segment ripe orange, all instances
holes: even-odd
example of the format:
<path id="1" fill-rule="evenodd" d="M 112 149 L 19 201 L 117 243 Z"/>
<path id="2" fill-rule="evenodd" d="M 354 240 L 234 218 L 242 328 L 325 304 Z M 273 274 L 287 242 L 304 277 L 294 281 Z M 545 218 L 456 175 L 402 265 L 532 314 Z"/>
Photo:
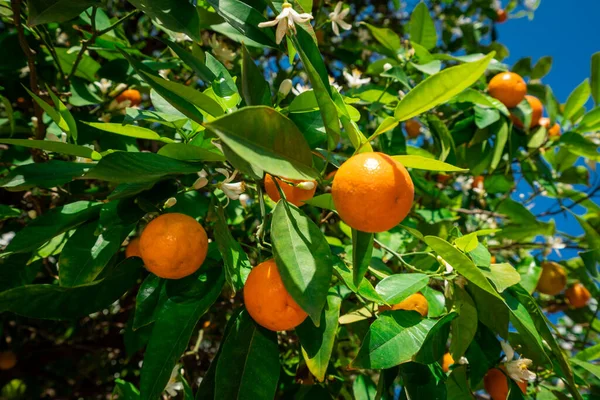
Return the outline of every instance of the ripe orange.
<path id="1" fill-rule="evenodd" d="M 493 254 L 491 257 L 491 263 L 494 264 L 496 263 L 496 258 Z"/>
<path id="2" fill-rule="evenodd" d="M 140 244 L 140 238 L 133 238 L 129 243 L 126 249 L 125 254 L 126 258 L 133 257 L 140 257 L 141 259 Z"/>
<path id="3" fill-rule="evenodd" d="M 496 368 L 491 368 L 487 373 L 484 378 L 484 387 L 490 396 L 492 400 L 506 400 L 508 395 L 509 390 L 508 385 L 508 378 L 500 369 Z M 526 393 L 527 387 L 527 382 L 517 382 L 518 385 L 523 393 Z"/>
<path id="4" fill-rule="evenodd" d="M 180 279 L 193 273 L 200 268 L 206 257 L 208 248 L 208 240 L 207 235 L 202 225 L 193 218 L 184 214 L 174 213 L 168 213 L 160 216 L 150 222 L 143 231 L 140 240 L 140 249 L 142 258 L 147 269 L 159 277 L 170 279 Z"/>
<path id="5" fill-rule="evenodd" d="M 360 231 L 369 232 L 381 232 L 389 230 L 400 223 L 409 214 L 414 198 L 414 185 L 406 168 L 400 163 L 382 153 L 370 152 L 355 155 L 342 164 L 334 178 L 332 186 L 332 196 L 334 204 L 342 220 L 351 227 Z"/>
<path id="6" fill-rule="evenodd" d="M 415 293 L 399 303 L 392 306 L 393 307 L 385 306 L 380 306 L 379 309 L 380 312 L 391 310 L 402 310 L 417 311 L 425 318 L 428 314 L 428 302 L 426 298 L 420 293 Z"/>
<path id="7" fill-rule="evenodd" d="M 526 95 L 525 98 L 529 104 L 532 110 L 530 126 L 529 127 L 530 129 L 535 127 L 539 125 L 542 116 L 543 110 L 543 106 L 540 100 L 534 96 Z M 519 120 L 517 116 L 511 113 L 511 119 L 516 126 L 523 129 L 523 121 Z"/>
<path id="8" fill-rule="evenodd" d="M 565 295 L 571 305 L 575 308 L 580 308 L 585 307 L 591 298 L 590 292 L 580 283 L 577 283 L 572 286 L 566 290 Z"/>
<path id="9" fill-rule="evenodd" d="M 472 185 L 473 188 L 483 188 L 484 184 L 484 177 L 480 175 L 475 177 L 474 177 Z"/>
<path id="10" fill-rule="evenodd" d="M 0 370 L 8 370 L 13 368 L 17 363 L 17 358 L 15 354 L 11 351 L 6 351 L 4 352 L 0 352 Z"/>
<path id="11" fill-rule="evenodd" d="M 508 17 L 507 14 L 507 13 L 504 9 L 500 9 L 498 10 L 497 11 L 497 15 L 496 22 L 498 23 L 502 23 L 506 21 Z"/>
<path id="12" fill-rule="evenodd" d="M 272 331 L 281 331 L 293 329 L 304 321 L 308 315 L 294 300 L 285 288 L 274 259 L 269 259 L 253 268 L 250 273 L 245 284 L 243 293 L 245 306 L 252 318 L 260 325 Z"/>
<path id="13" fill-rule="evenodd" d="M 527 90 L 527 85 L 521 76 L 512 72 L 504 72 L 494 76 L 488 84 L 488 90 L 490 95 L 500 101 L 506 106 L 510 108 L 517 106 L 525 97 Z"/>
<path id="14" fill-rule="evenodd" d="M 127 100 L 131 101 L 130 102 L 130 106 L 133 107 L 138 105 L 141 104 L 142 100 L 141 95 L 139 91 L 134 89 L 127 89 L 117 96 L 116 100 L 119 104 Z"/>
<path id="15" fill-rule="evenodd" d="M 313 198 L 316 190 L 316 181 L 308 181 L 296 180 L 284 178 L 287 181 L 295 183 L 312 182 L 314 185 L 312 189 L 308 190 L 286 183 L 279 178 L 275 178 L 285 195 L 287 201 L 299 207 L 303 205 L 306 200 Z M 279 201 L 281 197 L 274 180 L 272 176 L 267 173 L 264 179 L 264 184 L 267 195 L 275 202 Z"/>
<path id="16" fill-rule="evenodd" d="M 451 175 L 441 173 L 436 176 L 436 181 L 441 184 L 444 185 L 451 179 Z"/>
<path id="17" fill-rule="evenodd" d="M 413 139 L 418 137 L 421 133 L 421 124 L 415 119 L 410 119 L 405 122 L 405 130 L 409 138 Z"/>
<path id="18" fill-rule="evenodd" d="M 541 293 L 554 296 L 560 293 L 565 288 L 567 281 L 567 276 L 563 267 L 555 262 L 543 262 L 541 266 L 542 270 L 537 286 L 537 291 Z"/>
<path id="19" fill-rule="evenodd" d="M 445 353 L 443 357 L 442 366 L 442 368 L 445 373 L 449 372 L 450 368 L 451 365 L 454 364 L 454 360 L 450 353 Z"/>
<path id="20" fill-rule="evenodd" d="M 560 125 L 556 122 L 551 128 L 550 125 L 550 119 L 545 117 L 541 117 L 539 121 L 539 125 L 545 128 L 546 128 L 549 137 L 556 137 L 561 135 L 561 129 Z"/>

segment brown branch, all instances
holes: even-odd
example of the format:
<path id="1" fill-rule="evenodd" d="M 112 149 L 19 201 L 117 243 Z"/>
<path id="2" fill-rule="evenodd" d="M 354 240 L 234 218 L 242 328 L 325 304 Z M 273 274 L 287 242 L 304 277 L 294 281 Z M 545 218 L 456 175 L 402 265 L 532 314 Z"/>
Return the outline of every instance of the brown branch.
<path id="1" fill-rule="evenodd" d="M 451 212 L 452 211 L 464 214 L 473 215 L 481 214 L 493 217 L 500 218 L 506 218 L 507 216 L 503 214 L 498 213 L 491 211 L 480 209 L 470 209 L 458 208 L 451 209 Z"/>
<path id="2" fill-rule="evenodd" d="M 39 95 L 39 91 L 35 61 L 36 52 L 31 49 L 27 41 L 21 19 L 21 0 L 11 0 L 11 4 L 13 13 L 13 20 L 17 30 L 19 43 L 27 58 L 29 70 L 30 89 L 35 94 Z M 44 139 L 45 135 L 45 126 L 43 123 L 43 112 L 40 106 L 35 102 L 33 102 L 35 116 L 37 119 L 37 127 L 35 139 L 40 140 Z"/>

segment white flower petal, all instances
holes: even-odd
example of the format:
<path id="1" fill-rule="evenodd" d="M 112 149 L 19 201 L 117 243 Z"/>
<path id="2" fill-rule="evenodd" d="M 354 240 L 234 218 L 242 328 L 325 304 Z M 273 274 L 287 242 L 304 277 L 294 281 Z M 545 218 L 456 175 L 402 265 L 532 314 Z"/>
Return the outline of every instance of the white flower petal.
<path id="1" fill-rule="evenodd" d="M 336 36 L 340 36 L 340 34 L 339 30 L 338 25 L 335 20 L 332 20 L 332 29 L 334 33 Z"/>
<path id="2" fill-rule="evenodd" d="M 271 27 L 277 25 L 279 22 L 279 20 L 275 19 L 276 20 L 262 22 L 258 24 L 259 29 L 260 28 Z"/>
<path id="3" fill-rule="evenodd" d="M 339 26 L 345 30 L 350 30 L 352 27 L 352 25 L 342 20 L 338 20 L 337 23 Z"/>
<path id="4" fill-rule="evenodd" d="M 513 360 L 514 356 L 514 351 L 512 347 L 508 342 L 502 341 L 500 342 L 503 352 L 505 353 L 506 357 L 509 362 Z"/>

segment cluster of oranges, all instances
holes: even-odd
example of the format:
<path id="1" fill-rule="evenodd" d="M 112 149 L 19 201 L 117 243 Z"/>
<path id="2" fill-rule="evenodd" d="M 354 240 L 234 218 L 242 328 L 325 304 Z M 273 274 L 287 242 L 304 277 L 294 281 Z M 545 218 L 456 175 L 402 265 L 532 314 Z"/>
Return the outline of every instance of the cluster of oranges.
<path id="1" fill-rule="evenodd" d="M 563 267 L 559 263 L 548 261 L 541 264 L 542 270 L 537 286 L 536 290 L 540 293 L 552 296 L 555 296 L 561 293 L 567 286 L 567 275 Z M 591 295 L 587 288 L 580 283 L 575 283 L 565 291 L 565 295 L 566 299 L 571 306 L 575 308 L 580 308 L 585 307 L 591 298 Z"/>
<path id="2" fill-rule="evenodd" d="M 534 96 L 527 95 L 527 85 L 521 76 L 513 72 L 504 72 L 494 76 L 490 81 L 488 85 L 488 91 L 491 96 L 503 103 L 506 107 L 511 108 L 515 107 L 525 99 L 531 108 L 531 119 L 529 129 L 539 126 L 543 126 L 547 130 L 549 137 L 555 137 L 560 135 L 560 127 L 556 122 L 552 127 L 548 118 L 542 117 L 543 113 L 543 106 L 540 100 Z M 525 124 L 513 113 L 511 113 L 511 119 L 516 127 L 523 129 Z"/>

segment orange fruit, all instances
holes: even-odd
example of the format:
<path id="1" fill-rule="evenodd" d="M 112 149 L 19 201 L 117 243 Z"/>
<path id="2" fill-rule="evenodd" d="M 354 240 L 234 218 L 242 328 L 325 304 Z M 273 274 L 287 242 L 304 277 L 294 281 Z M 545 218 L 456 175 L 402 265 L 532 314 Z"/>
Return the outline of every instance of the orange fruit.
<path id="1" fill-rule="evenodd" d="M 414 185 L 406 168 L 400 163 L 384 153 L 369 152 L 355 155 L 342 164 L 334 178 L 332 186 L 332 199 L 341 219 L 352 228 L 365 232 L 381 232 L 389 230 L 400 223 L 409 214 L 414 198 Z"/>
<path id="2" fill-rule="evenodd" d="M 555 262 L 543 262 L 541 266 L 542 270 L 537 286 L 537 291 L 541 293 L 554 296 L 560 293 L 565 288 L 567 281 L 567 276 L 563 267 Z"/>
<path id="3" fill-rule="evenodd" d="M 436 176 L 436 181 L 441 184 L 444 185 L 451 179 L 451 175 L 441 173 Z"/>
<path id="4" fill-rule="evenodd" d="M 428 316 L 428 302 L 426 298 L 420 293 L 415 293 L 399 303 L 392 306 L 380 306 L 379 309 L 380 312 L 391 310 L 403 310 L 416 311 L 424 317 Z"/>
<path id="5" fill-rule="evenodd" d="M 200 268 L 206 257 L 208 248 L 208 240 L 207 235 L 202 225 L 193 218 L 184 214 L 174 213 L 168 213 L 160 216 L 151 221 L 144 230 L 141 236 L 139 245 L 142 258 L 146 267 L 149 271 L 162 278 L 173 279 L 180 279 L 193 273 Z"/>
<path id="6" fill-rule="evenodd" d="M 509 392 L 508 381 L 509 378 L 498 368 L 491 368 L 486 374 L 484 378 L 484 387 L 490 396 L 492 400 L 506 400 Z M 527 387 L 527 382 L 516 382 L 523 393 L 526 393 Z"/>
<path id="7" fill-rule="evenodd" d="M 543 105 L 539 99 L 528 94 L 525 98 L 529 104 L 532 110 L 531 116 L 531 120 L 529 128 L 533 128 L 539 125 L 542 116 L 543 110 Z M 523 129 L 523 121 L 519 120 L 517 116 L 511 113 L 511 119 L 516 126 Z"/>
<path id="8" fill-rule="evenodd" d="M 549 137 L 553 137 L 560 136 L 561 134 L 561 129 L 560 125 L 556 122 L 551 128 L 550 125 L 550 119 L 545 117 L 541 117 L 539 121 L 539 125 L 545 128 L 546 128 Z"/>
<path id="9" fill-rule="evenodd" d="M 451 365 L 454 364 L 454 360 L 450 353 L 445 353 L 443 357 L 442 364 L 442 368 L 445 373 L 449 372 L 450 368 Z"/>
<path id="10" fill-rule="evenodd" d="M 126 249 L 125 254 L 126 258 L 133 257 L 140 257 L 141 259 L 140 244 L 140 238 L 133 238 L 129 243 Z"/>
<path id="11" fill-rule="evenodd" d="M 299 207 L 303 205 L 305 201 L 313 198 L 316 190 L 316 181 L 308 181 L 296 180 L 284 178 L 285 180 L 296 184 L 304 182 L 311 182 L 314 184 L 313 188 L 309 190 L 298 187 L 287 183 L 278 178 L 275 178 L 285 195 L 287 201 Z M 281 197 L 276 185 L 274 179 L 271 175 L 267 174 L 264 179 L 264 184 L 267 195 L 275 202 L 279 201 Z"/>
<path id="12" fill-rule="evenodd" d="M 484 184 L 484 177 L 480 175 L 475 177 L 474 177 L 472 185 L 473 188 L 483 188 Z"/>
<path id="13" fill-rule="evenodd" d="M 497 10 L 497 15 L 496 22 L 498 23 L 502 23 L 506 21 L 508 17 L 507 13 L 504 9 L 501 9 Z"/>
<path id="14" fill-rule="evenodd" d="M 577 283 L 572 286 L 566 290 L 565 295 L 571 305 L 575 308 L 580 308 L 585 307 L 591 298 L 590 292 L 580 283 Z"/>
<path id="15" fill-rule="evenodd" d="M 0 352 L 0 370 L 8 370 L 13 368 L 17 363 L 17 358 L 15 354 L 11 351 L 6 351 L 4 352 Z"/>
<path id="16" fill-rule="evenodd" d="M 496 263 L 496 258 L 493 254 L 491 257 L 491 263 L 494 264 Z"/>
<path id="17" fill-rule="evenodd" d="M 405 130 L 409 138 L 413 139 L 418 137 L 421 133 L 421 124 L 415 119 L 410 119 L 405 122 Z"/>
<path id="18" fill-rule="evenodd" d="M 270 259 L 263 262 L 252 269 L 245 284 L 243 294 L 245 306 L 251 317 L 260 325 L 272 331 L 281 331 L 293 329 L 304 321 L 308 315 L 294 300 L 286 289 L 283 283 L 274 259 Z"/>
<path id="19" fill-rule="evenodd" d="M 517 106 L 525 97 L 527 90 L 527 85 L 521 76 L 512 72 L 504 72 L 494 76 L 488 84 L 488 90 L 490 95 L 500 101 L 506 106 L 510 108 Z"/>
<path id="20" fill-rule="evenodd" d="M 142 100 L 141 95 L 139 91 L 134 89 L 127 89 L 117 96 L 116 100 L 119 104 L 127 100 L 131 101 L 130 102 L 130 106 L 133 107 L 138 105 L 141 104 Z"/>
<path id="21" fill-rule="evenodd" d="M 337 172 L 337 169 L 334 170 L 330 172 L 326 175 L 325 180 L 327 180 L 328 181 L 333 179 Z"/>

